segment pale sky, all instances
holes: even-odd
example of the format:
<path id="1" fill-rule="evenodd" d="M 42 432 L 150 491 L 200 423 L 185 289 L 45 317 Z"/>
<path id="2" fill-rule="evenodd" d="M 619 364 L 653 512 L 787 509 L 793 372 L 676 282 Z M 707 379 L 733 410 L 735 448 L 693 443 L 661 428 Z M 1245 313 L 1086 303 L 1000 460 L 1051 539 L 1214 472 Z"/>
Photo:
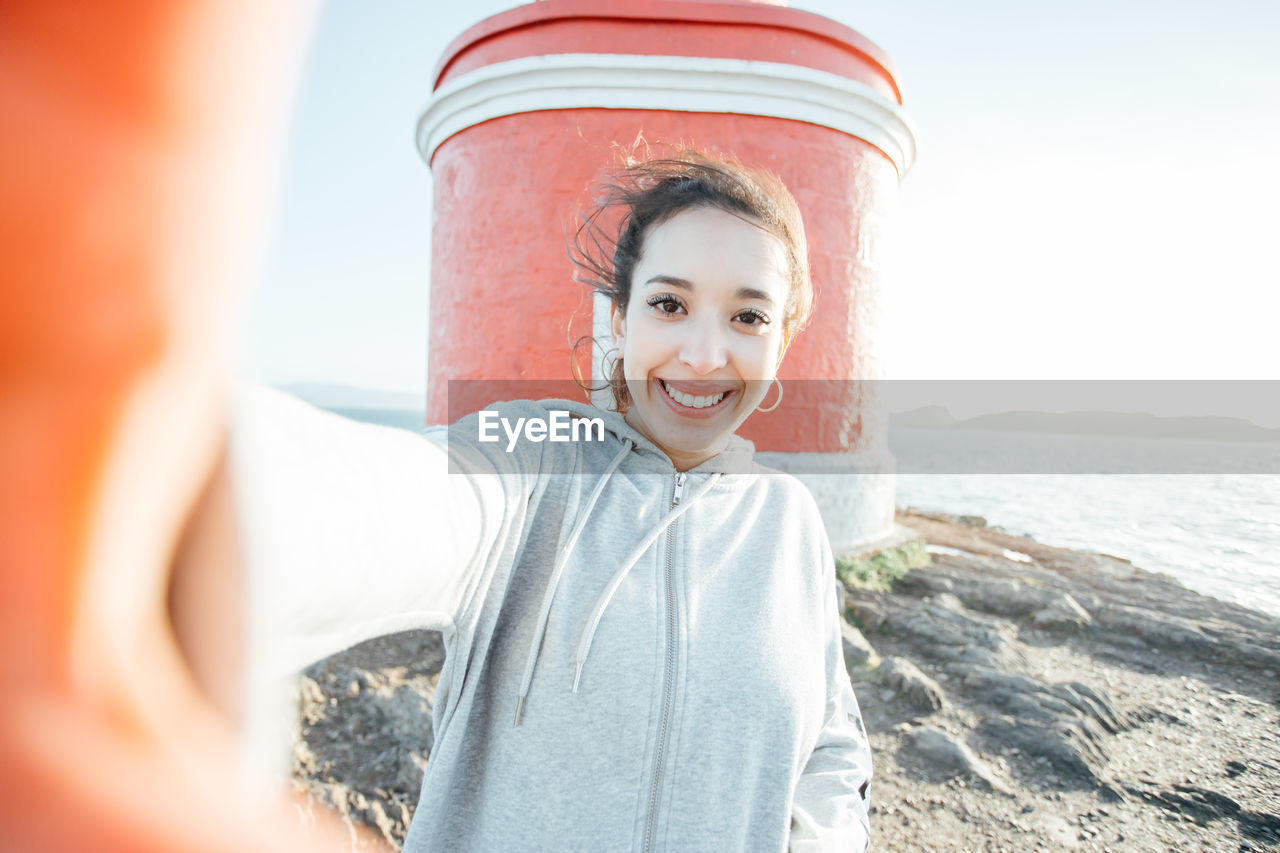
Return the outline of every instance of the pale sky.
<path id="1" fill-rule="evenodd" d="M 882 363 L 885 377 L 919 379 L 1280 379 L 1280 274 L 1275 251 L 1280 237 L 1280 5 L 1269 0 L 1206 2 L 1083 2 L 1048 4 L 993 0 L 964 3 L 905 0 L 876 4 L 807 1 L 790 4 L 844 22 L 874 41 L 892 57 L 921 149 L 888 227 L 894 244 L 883 283 Z M 425 385 L 429 273 L 431 175 L 414 147 L 415 123 L 430 94 L 431 73 L 446 44 L 471 24 L 514 4 L 490 1 L 330 0 L 321 9 L 300 87 L 280 184 L 275 226 L 255 291 L 245 307 L 240 372 L 268 383 L 319 382 L 420 393 Z"/>

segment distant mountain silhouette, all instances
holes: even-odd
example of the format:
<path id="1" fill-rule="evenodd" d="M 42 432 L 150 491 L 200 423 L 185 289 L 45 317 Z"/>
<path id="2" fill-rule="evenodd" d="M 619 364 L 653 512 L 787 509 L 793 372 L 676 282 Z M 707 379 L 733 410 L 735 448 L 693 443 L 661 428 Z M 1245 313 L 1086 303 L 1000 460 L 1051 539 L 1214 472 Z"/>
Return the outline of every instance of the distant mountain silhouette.
<path id="1" fill-rule="evenodd" d="M 425 394 L 371 389 L 344 385 L 317 383 L 290 383 L 276 386 L 280 390 L 300 398 L 318 407 L 330 410 L 395 410 L 407 412 L 421 412 L 425 410 Z"/>
<path id="2" fill-rule="evenodd" d="M 317 383 L 292 383 L 277 386 L 279 390 L 297 397 L 317 407 L 354 420 L 416 431 L 423 429 L 425 421 L 425 396 L 408 393 Z"/>
<path id="3" fill-rule="evenodd" d="M 889 416 L 891 426 L 927 427 L 931 428 L 952 427 L 960 422 L 944 407 L 939 405 L 932 405 L 901 413 L 894 413 Z"/>
<path id="4" fill-rule="evenodd" d="M 1280 428 L 1263 427 L 1241 418 L 1218 416 L 1157 416 L 1152 414 L 1099 411 L 1056 413 L 1029 411 L 1013 411 L 981 415 L 958 421 L 943 406 L 928 406 L 890 415 L 890 427 L 916 427 L 1061 433 L 1083 435 L 1105 435 L 1153 438 L 1280 442 Z"/>

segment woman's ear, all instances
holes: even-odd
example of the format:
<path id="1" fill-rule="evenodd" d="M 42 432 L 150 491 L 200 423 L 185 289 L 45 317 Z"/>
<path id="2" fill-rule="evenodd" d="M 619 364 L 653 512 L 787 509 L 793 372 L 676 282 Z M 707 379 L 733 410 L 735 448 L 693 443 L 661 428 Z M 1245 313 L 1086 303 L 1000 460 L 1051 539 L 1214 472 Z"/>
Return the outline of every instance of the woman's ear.
<path id="1" fill-rule="evenodd" d="M 625 341 L 625 319 L 623 312 L 619 311 L 616 302 L 610 301 L 610 322 L 614 343 L 619 349 L 623 348 Z"/>

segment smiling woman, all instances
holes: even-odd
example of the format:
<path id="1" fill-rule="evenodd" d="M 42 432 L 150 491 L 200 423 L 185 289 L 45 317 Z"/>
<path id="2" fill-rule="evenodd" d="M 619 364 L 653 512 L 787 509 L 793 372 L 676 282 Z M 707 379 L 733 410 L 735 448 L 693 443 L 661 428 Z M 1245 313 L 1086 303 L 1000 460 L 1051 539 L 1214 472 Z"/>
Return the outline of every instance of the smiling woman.
<path id="1" fill-rule="evenodd" d="M 575 399 L 493 403 L 451 425 L 416 435 L 341 420 L 277 395 L 258 391 L 241 399 L 234 445 L 258 613 L 272 614 L 258 640 L 280 671 L 295 669 L 368 637 L 414 627 L 441 630 L 447 652 L 434 703 L 434 741 L 405 850 L 510 849 L 864 850 L 868 843 L 869 747 L 843 658 L 832 551 L 816 503 L 799 481 L 755 462 L 753 445 L 735 432 L 761 404 L 812 303 L 803 231 L 793 198 L 776 179 L 726 160 L 687 152 L 626 167 L 577 235 L 580 277 L 610 298 L 616 358 L 610 376 L 615 406 L 606 410 Z M 551 426 L 571 422 L 591 424 L 584 435 Z"/>

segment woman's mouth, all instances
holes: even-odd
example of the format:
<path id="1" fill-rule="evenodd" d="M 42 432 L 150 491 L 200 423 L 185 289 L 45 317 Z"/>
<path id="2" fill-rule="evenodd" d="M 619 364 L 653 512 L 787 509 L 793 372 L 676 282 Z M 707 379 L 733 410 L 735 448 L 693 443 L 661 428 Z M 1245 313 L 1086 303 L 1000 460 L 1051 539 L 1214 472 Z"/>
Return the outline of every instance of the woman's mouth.
<path id="1" fill-rule="evenodd" d="M 679 414 L 686 417 L 704 417 L 712 415 L 724 409 L 735 392 L 727 389 L 711 393 L 695 394 L 670 386 L 663 380 L 657 378 L 656 383 L 662 392 L 660 396 Z"/>

